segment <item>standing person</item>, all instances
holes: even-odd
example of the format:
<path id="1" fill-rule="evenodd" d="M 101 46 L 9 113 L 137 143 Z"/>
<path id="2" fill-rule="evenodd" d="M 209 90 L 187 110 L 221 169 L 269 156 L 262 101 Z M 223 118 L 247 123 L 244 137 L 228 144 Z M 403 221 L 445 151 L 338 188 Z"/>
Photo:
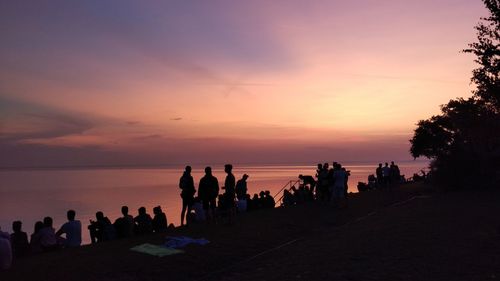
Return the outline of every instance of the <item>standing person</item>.
<path id="1" fill-rule="evenodd" d="M 383 182 L 385 187 L 391 186 L 390 185 L 390 181 L 391 171 L 390 166 L 389 168 L 387 161 L 382 169 Z"/>
<path id="2" fill-rule="evenodd" d="M 202 202 L 208 221 L 212 220 L 215 221 L 216 202 L 219 192 L 219 186 L 217 178 L 212 175 L 212 170 L 209 166 L 205 168 L 205 176 L 201 178 L 199 184 L 198 195 Z"/>
<path id="3" fill-rule="evenodd" d="M 332 197 L 333 201 L 336 207 L 342 207 L 344 202 L 345 194 L 345 187 L 347 174 L 344 168 L 343 170 L 340 164 L 335 164 L 333 174 L 333 178 L 334 184 L 333 182 Z"/>
<path id="4" fill-rule="evenodd" d="M 191 166 L 186 166 L 182 176 L 179 181 L 179 187 L 182 191 L 181 192 L 182 203 L 181 220 L 181 226 L 184 226 L 184 219 L 186 216 L 186 212 L 189 214 L 191 211 L 194 199 L 194 195 L 196 191 L 193 178 L 191 175 L 191 170 L 192 170 Z M 186 225 L 190 223 L 188 221 L 186 218 Z"/>
<path id="5" fill-rule="evenodd" d="M 321 170 L 318 175 L 318 187 L 316 190 L 316 198 L 324 201 L 328 201 L 329 195 L 328 197 L 329 191 L 329 181 L 328 177 L 329 169 L 328 163 L 324 163 Z"/>
<path id="6" fill-rule="evenodd" d="M 382 186 L 383 182 L 383 176 L 382 167 L 382 163 L 379 163 L 377 168 L 376 169 L 376 174 L 377 182 L 379 189 Z"/>
<path id="7" fill-rule="evenodd" d="M 246 182 L 249 176 L 246 174 L 244 174 L 241 179 L 237 181 L 235 189 L 236 195 L 238 200 L 244 200 L 246 199 L 247 191 L 247 182 Z"/>
<path id="8" fill-rule="evenodd" d="M 62 225 L 60 229 L 56 232 L 56 236 L 61 236 L 63 233 L 66 234 L 66 238 L 64 241 L 64 247 L 79 247 L 82 241 L 81 234 L 81 223 L 79 220 L 75 220 L 76 212 L 72 210 L 67 211 L 67 216 L 68 222 Z"/>
<path id="9" fill-rule="evenodd" d="M 228 223 L 231 224 L 233 220 L 233 218 L 235 214 L 235 177 L 232 172 L 232 170 L 233 166 L 230 164 L 226 164 L 224 168 L 224 172 L 225 171 L 227 175 L 226 176 L 224 188 L 225 190 L 223 198 L 223 205 L 226 210 L 228 214 Z"/>
<path id="10" fill-rule="evenodd" d="M 401 182 L 401 178 L 400 171 L 398 165 L 395 164 L 394 161 L 391 161 L 390 169 L 391 179 L 392 182 L 397 184 Z"/>

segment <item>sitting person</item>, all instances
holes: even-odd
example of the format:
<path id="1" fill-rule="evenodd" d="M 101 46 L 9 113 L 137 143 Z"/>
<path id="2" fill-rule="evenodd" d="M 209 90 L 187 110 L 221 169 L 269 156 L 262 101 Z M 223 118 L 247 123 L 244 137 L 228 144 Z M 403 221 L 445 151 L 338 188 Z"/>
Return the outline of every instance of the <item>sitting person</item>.
<path id="1" fill-rule="evenodd" d="M 147 234 L 153 232 L 152 219 L 150 215 L 146 213 L 146 208 L 141 206 L 138 210 L 138 214 L 139 215 L 134 218 L 135 226 L 135 233 L 139 235 Z"/>
<path id="2" fill-rule="evenodd" d="M 55 233 L 55 229 L 53 227 L 53 219 L 50 217 L 45 217 L 43 221 L 43 228 L 39 230 L 40 239 L 40 243 L 43 251 L 51 251 L 55 250 L 59 248 L 58 241 Z"/>
<path id="3" fill-rule="evenodd" d="M 29 245 L 28 238 L 26 232 L 22 232 L 22 222 L 20 221 L 14 221 L 12 224 L 13 233 L 10 236 L 11 243 L 13 255 L 16 258 L 20 257 L 25 256 L 29 253 Z"/>
<path id="4" fill-rule="evenodd" d="M 56 236 L 60 237 L 63 233 L 67 236 L 63 243 L 65 247 L 79 247 L 82 241 L 81 230 L 81 223 L 79 220 L 75 220 L 76 212 L 73 210 L 69 210 L 67 213 L 68 222 L 62 225 L 60 229 L 56 232 Z"/>
<path id="5" fill-rule="evenodd" d="M 283 206 L 286 206 L 284 207 L 295 205 L 295 199 L 292 193 L 287 189 L 285 189 L 283 193 Z"/>
<path id="6" fill-rule="evenodd" d="M 115 229 L 108 218 L 104 216 L 103 212 L 100 211 L 96 213 L 96 221 L 90 220 L 90 224 L 88 227 L 90 233 L 91 243 L 107 241 L 115 239 L 116 235 Z"/>
<path id="7" fill-rule="evenodd" d="M 127 206 L 122 206 L 121 211 L 123 215 L 123 217 L 119 218 L 115 221 L 114 226 L 116 230 L 117 236 L 117 238 L 123 238 L 132 237 L 134 233 L 134 218 L 130 215 L 128 214 L 128 210 L 129 211 Z"/>
<path id="8" fill-rule="evenodd" d="M 153 208 L 154 217 L 152 221 L 152 227 L 154 232 L 162 232 L 166 231 L 168 225 L 167 220 L 167 218 L 164 212 L 162 211 L 161 206 L 158 206 Z"/>
<path id="9" fill-rule="evenodd" d="M 44 226 L 43 222 L 41 221 L 37 221 L 34 226 L 34 231 L 30 238 L 30 244 L 31 252 L 35 253 L 39 253 L 43 251 L 43 248 L 41 242 L 41 230 Z"/>
<path id="10" fill-rule="evenodd" d="M 4 270 L 9 269 L 12 263 L 12 249 L 10 241 L 10 236 L 7 232 L 2 232 L 0 228 L 0 270 Z"/>
<path id="11" fill-rule="evenodd" d="M 275 206 L 275 202 L 274 198 L 270 195 L 270 191 L 267 190 L 264 192 L 263 203 L 264 208 L 274 208 Z"/>

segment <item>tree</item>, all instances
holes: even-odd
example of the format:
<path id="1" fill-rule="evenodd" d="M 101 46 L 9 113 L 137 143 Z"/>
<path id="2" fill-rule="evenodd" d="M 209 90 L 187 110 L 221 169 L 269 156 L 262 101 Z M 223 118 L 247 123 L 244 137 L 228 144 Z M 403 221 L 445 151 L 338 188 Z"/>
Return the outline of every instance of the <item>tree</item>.
<path id="1" fill-rule="evenodd" d="M 476 26 L 478 41 L 469 45 L 469 49 L 463 51 L 474 54 L 479 67 L 473 71 L 472 81 L 476 86 L 472 97 L 468 99 L 459 98 L 450 101 L 441 107 L 441 113 L 426 120 L 419 121 L 413 137 L 410 141 L 411 145 L 410 153 L 416 158 L 422 156 L 431 159 L 431 167 L 435 180 L 444 186 L 453 188 L 487 186 L 498 186 L 500 166 L 500 82 L 499 78 L 500 58 L 500 0 L 483 0 L 490 13 L 489 17 L 481 19 L 484 20 Z"/>

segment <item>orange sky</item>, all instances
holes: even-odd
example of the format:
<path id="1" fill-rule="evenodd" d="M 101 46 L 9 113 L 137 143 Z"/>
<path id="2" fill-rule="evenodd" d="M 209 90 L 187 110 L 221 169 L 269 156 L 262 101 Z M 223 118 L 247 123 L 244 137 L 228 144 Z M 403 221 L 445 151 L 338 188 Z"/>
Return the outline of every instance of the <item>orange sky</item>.
<path id="1" fill-rule="evenodd" d="M 475 40 L 474 26 L 486 12 L 480 1 L 461 0 L 431 1 L 365 1 L 354 4 L 343 1 L 200 1 L 142 2 L 128 1 L 85 1 L 77 4 L 64 1 L 0 3 L 0 34 L 2 41 L 0 48 L 0 152 L 5 153 L 0 166 L 115 164 L 145 164 L 224 161 L 251 162 L 301 162 L 334 160 L 385 161 L 384 157 L 400 160 L 409 159 L 408 142 L 417 121 L 439 112 L 439 105 L 457 96 L 469 96 L 473 86 L 469 84 L 474 58 L 459 51 Z"/>

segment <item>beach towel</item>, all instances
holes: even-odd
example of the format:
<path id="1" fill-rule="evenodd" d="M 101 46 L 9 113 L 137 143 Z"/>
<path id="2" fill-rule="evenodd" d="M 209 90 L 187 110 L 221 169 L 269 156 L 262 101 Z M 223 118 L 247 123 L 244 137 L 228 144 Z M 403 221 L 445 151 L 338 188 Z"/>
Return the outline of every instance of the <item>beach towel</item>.
<path id="1" fill-rule="evenodd" d="M 130 250 L 155 256 L 160 257 L 181 253 L 185 252 L 184 251 L 176 249 L 168 248 L 165 247 L 160 245 L 155 245 L 147 243 L 146 243 L 131 248 Z"/>
<path id="2" fill-rule="evenodd" d="M 194 244 L 205 245 L 210 242 L 209 241 L 203 238 L 199 239 L 196 239 L 184 236 L 175 237 L 167 236 L 166 238 L 167 240 L 164 245 L 165 247 L 172 248 L 180 248 L 185 246 L 189 244 Z"/>

